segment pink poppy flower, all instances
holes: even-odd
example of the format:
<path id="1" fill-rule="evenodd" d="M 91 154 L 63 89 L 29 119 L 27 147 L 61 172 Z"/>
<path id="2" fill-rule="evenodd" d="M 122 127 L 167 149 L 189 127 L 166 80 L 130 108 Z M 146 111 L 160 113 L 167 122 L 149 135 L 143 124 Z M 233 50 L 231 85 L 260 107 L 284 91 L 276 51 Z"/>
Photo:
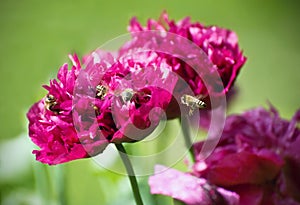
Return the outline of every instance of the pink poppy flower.
<path id="1" fill-rule="evenodd" d="M 170 72 L 166 63 L 154 53 L 149 52 L 123 58 L 116 59 L 109 53 L 98 51 L 97 55 L 91 57 L 91 61 L 87 60 L 85 69 L 81 69 L 80 63 L 76 55 L 70 57 L 73 63 L 72 69 L 68 71 L 68 65 L 64 64 L 60 69 L 57 76 L 58 80 L 51 80 L 49 86 L 44 86 L 48 91 L 47 96 L 32 106 L 27 114 L 29 121 L 29 135 L 32 140 L 41 149 L 33 151 L 38 161 L 52 165 L 67 162 L 72 160 L 94 156 L 102 152 L 109 143 L 135 142 L 142 139 L 151 133 L 162 118 L 171 100 L 173 90 L 178 78 Z M 104 92 L 97 90 L 97 86 L 106 91 Z"/>
<path id="2" fill-rule="evenodd" d="M 158 53 L 163 57 L 167 59 L 167 63 L 171 65 L 173 71 L 177 73 L 189 86 L 195 96 L 201 95 L 204 102 L 206 102 L 208 108 L 211 106 L 210 101 L 218 96 L 227 94 L 230 89 L 233 85 L 236 78 L 241 68 L 247 59 L 239 48 L 237 35 L 233 31 L 215 26 L 205 26 L 197 22 L 191 22 L 189 16 L 177 22 L 169 19 L 167 13 L 164 11 L 158 21 L 149 18 L 146 26 L 144 27 L 139 23 L 135 17 L 131 19 L 128 29 L 132 34 L 132 40 L 126 43 L 120 50 L 120 55 L 121 55 L 137 48 L 144 49 L 150 48 L 155 50 L 158 48 L 162 48 Z M 192 42 L 206 54 L 208 59 L 212 62 L 213 68 L 205 66 L 199 67 L 200 70 L 196 70 L 186 61 L 177 57 L 176 50 L 186 50 L 181 44 L 175 43 L 172 45 L 172 39 L 168 39 L 168 35 L 165 40 L 170 42 L 170 47 L 174 48 L 175 53 L 163 53 L 164 50 L 161 45 L 163 44 L 164 40 L 163 38 L 158 40 L 150 35 L 149 37 L 142 32 L 156 30 L 162 32 L 167 32 L 178 35 Z M 220 81 L 212 81 L 213 85 L 211 85 L 212 89 L 207 87 L 212 70 L 217 71 Z M 178 85 L 175 90 L 175 92 L 182 92 L 182 87 Z M 199 77 L 199 72 L 204 74 Z"/>

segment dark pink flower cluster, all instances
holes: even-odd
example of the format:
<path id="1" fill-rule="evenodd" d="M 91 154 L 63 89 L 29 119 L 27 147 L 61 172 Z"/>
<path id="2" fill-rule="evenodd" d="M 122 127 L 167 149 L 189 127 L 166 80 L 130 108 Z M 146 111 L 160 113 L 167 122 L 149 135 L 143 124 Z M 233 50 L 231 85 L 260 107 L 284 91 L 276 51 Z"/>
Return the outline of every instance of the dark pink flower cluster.
<path id="1" fill-rule="evenodd" d="M 168 19 L 167 14 L 163 13 L 160 21 L 148 20 L 148 28 L 143 28 L 133 17 L 129 28 L 133 38 L 122 46 L 118 52 L 117 56 L 107 52 L 97 50 L 84 57 L 83 61 L 86 69 L 81 69 L 81 65 L 76 55 L 70 57 L 73 64 L 72 68 L 68 71 L 68 65 L 64 64 L 60 69 L 57 75 L 57 80 L 51 80 L 49 86 L 44 86 L 49 92 L 44 98 L 32 106 L 27 115 L 29 122 L 29 134 L 32 140 L 40 149 L 33 152 L 36 156 L 37 160 L 49 164 L 58 164 L 95 155 L 102 152 L 109 143 L 135 142 L 144 138 L 152 132 L 162 118 L 178 117 L 180 112 L 178 99 L 185 94 L 206 96 L 206 102 L 210 99 L 209 95 L 225 95 L 233 83 L 241 67 L 245 63 L 245 59 L 238 47 L 236 35 L 231 31 L 215 27 L 206 27 L 198 23 L 191 23 L 188 18 L 176 23 Z M 154 29 L 165 32 L 158 35 L 147 32 L 140 36 L 133 34 L 137 31 L 147 31 Z M 199 57 L 192 46 L 186 45 L 184 41 L 192 42 L 194 46 L 204 54 Z M 200 69 L 194 70 L 192 64 L 197 64 Z M 162 53 L 167 49 L 169 53 Z M 156 52 L 155 48 L 161 49 Z M 210 83 L 205 84 L 205 80 Z M 192 93 L 187 92 L 192 89 Z"/>
<path id="2" fill-rule="evenodd" d="M 203 155 L 200 154 L 204 142 L 200 142 L 194 145 L 196 159 L 192 173 L 195 178 L 187 181 L 175 191 L 170 189 L 168 186 L 162 192 L 161 179 L 157 176 L 153 176 L 150 180 L 151 189 L 153 193 L 173 196 L 177 194 L 181 196 L 185 194 L 190 195 L 201 194 L 200 188 L 187 188 L 188 184 L 196 184 L 198 179 L 207 181 L 212 186 L 219 187 L 236 194 L 238 197 L 240 205 L 300 205 L 300 200 L 299 196 L 300 190 L 300 183 L 299 179 L 300 167 L 300 154 L 299 150 L 300 140 L 300 129 L 296 127 L 300 119 L 300 109 L 295 115 L 290 122 L 280 118 L 278 112 L 272 107 L 270 112 L 262 108 L 258 108 L 248 111 L 241 115 L 233 115 L 228 117 L 221 139 L 217 147 L 209 157 L 203 160 Z M 202 203 L 190 197 L 186 198 L 180 197 L 176 197 L 188 204 L 216 204 L 214 203 Z M 175 183 L 172 178 L 165 177 L 164 184 Z M 191 178 L 191 175 L 180 173 L 181 177 Z M 236 204 L 227 200 L 227 204 Z M 226 200 L 226 195 L 222 197 Z"/>

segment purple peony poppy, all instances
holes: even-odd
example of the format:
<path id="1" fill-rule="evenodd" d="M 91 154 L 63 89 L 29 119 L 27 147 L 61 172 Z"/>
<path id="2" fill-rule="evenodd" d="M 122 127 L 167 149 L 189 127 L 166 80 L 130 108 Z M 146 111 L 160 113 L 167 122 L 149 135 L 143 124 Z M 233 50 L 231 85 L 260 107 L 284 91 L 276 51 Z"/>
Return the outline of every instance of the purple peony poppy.
<path id="1" fill-rule="evenodd" d="M 217 186 L 236 192 L 240 197 L 240 204 L 247 205 L 260 205 L 269 204 L 273 205 L 286 204 L 293 205 L 300 204 L 300 200 L 299 196 L 300 190 L 300 183 L 298 175 L 300 172 L 300 154 L 299 150 L 300 138 L 300 131 L 296 126 L 300 119 L 300 111 L 298 111 L 290 122 L 280 118 L 278 112 L 272 107 L 270 111 L 260 108 L 248 111 L 241 115 L 233 115 L 228 117 L 221 139 L 217 147 L 209 157 L 203 160 L 199 154 L 202 148 L 203 142 L 200 142 L 194 145 L 196 156 L 196 162 L 194 166 L 194 174 L 199 177 L 203 177 L 211 183 Z"/>
<path id="2" fill-rule="evenodd" d="M 280 118 L 278 112 L 272 107 L 270 111 L 260 108 L 248 111 L 241 115 L 232 115 L 227 118 L 225 127 L 219 144 L 209 157 L 205 158 L 205 153 L 201 152 L 204 142 L 194 143 L 196 161 L 193 167 L 192 173 L 183 173 L 170 169 L 149 178 L 149 182 L 152 194 L 161 194 L 173 197 L 184 202 L 189 205 L 216 204 L 262 205 L 300 205 L 300 200 L 299 196 L 300 190 L 300 183 L 299 179 L 300 167 L 300 154 L 299 150 L 300 138 L 300 131 L 296 123 L 300 121 L 300 109 L 295 115 L 290 122 Z M 213 191 L 206 193 L 205 187 L 213 187 Z M 157 167 L 156 172 L 161 172 L 162 167 Z"/>

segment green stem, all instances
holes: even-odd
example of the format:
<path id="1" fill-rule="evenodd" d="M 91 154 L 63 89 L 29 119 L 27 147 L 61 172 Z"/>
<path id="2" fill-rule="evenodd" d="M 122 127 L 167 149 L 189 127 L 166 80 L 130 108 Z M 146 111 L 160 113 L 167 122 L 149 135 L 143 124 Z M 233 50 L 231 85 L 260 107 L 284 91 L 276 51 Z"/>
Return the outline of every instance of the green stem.
<path id="1" fill-rule="evenodd" d="M 189 151 L 192 161 L 193 162 L 195 162 L 195 155 L 194 150 L 192 144 L 193 146 L 192 140 L 191 142 L 190 128 L 189 130 L 188 119 L 184 117 L 181 119 L 180 117 L 180 122 L 183 135 L 184 136 L 185 144 Z"/>
<path id="2" fill-rule="evenodd" d="M 119 152 L 121 158 L 126 169 L 130 182 L 133 192 L 134 197 L 136 202 L 136 205 L 143 205 L 142 199 L 140 193 L 138 185 L 133 168 L 131 163 L 126 153 L 126 151 L 123 145 L 121 144 L 115 144 L 116 147 Z"/>
<path id="3" fill-rule="evenodd" d="M 57 195 L 59 202 L 60 205 L 66 205 L 67 203 L 66 195 L 65 191 L 66 185 L 65 168 L 65 166 L 64 165 L 60 165 L 56 167 L 55 168 L 55 183 Z"/>

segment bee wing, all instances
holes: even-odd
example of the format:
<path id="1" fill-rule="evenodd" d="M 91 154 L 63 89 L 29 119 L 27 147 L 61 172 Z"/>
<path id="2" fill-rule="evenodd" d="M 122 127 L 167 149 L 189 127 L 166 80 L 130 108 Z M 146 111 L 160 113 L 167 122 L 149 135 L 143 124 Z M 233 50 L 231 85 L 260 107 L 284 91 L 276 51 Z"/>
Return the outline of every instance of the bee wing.
<path id="1" fill-rule="evenodd" d="M 208 96 L 206 93 L 206 95 L 200 94 L 194 97 L 198 98 L 196 99 L 202 100 Z"/>

